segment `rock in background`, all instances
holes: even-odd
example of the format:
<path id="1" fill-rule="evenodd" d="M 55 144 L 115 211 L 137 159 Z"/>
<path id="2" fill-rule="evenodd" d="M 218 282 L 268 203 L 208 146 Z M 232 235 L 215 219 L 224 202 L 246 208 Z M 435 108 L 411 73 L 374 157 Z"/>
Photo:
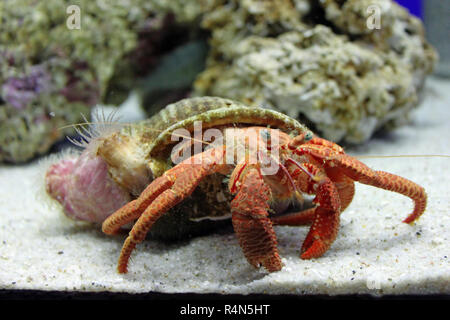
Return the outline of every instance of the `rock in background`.
<path id="1" fill-rule="evenodd" d="M 436 53 L 425 40 L 422 23 L 397 4 L 389 0 L 309 1 L 305 0 L 287 1 L 230 1 L 203 16 L 203 26 L 212 31 L 211 45 L 213 49 L 206 71 L 201 74 L 195 84 L 195 95 L 216 95 L 240 100 L 248 104 L 276 108 L 301 120 L 324 137 L 338 142 L 361 143 L 369 139 L 373 133 L 381 128 L 392 128 L 408 122 L 411 110 L 418 104 L 418 94 L 427 74 L 431 73 L 436 59 Z M 366 23 L 372 13 L 370 6 L 380 10 L 380 29 L 369 29 Z"/>
<path id="2" fill-rule="evenodd" d="M 136 33 L 132 26 L 145 18 L 145 1 L 140 1 L 139 6 L 132 8 L 121 7 L 118 1 L 111 1 L 107 8 L 101 8 L 95 1 L 49 1 L 8 0 L 0 2 L 0 19 L 2 27 L 0 37 L 0 162 L 23 162 L 48 151 L 52 144 L 74 130 L 59 128 L 65 125 L 82 121 L 81 112 L 89 116 L 89 108 L 99 102 L 104 98 L 108 82 L 113 73 L 117 63 L 126 52 L 133 48 L 136 42 Z M 82 10 L 82 29 L 70 30 L 65 23 L 68 18 L 67 7 L 72 4 L 79 5 Z"/>
<path id="3" fill-rule="evenodd" d="M 378 129 L 395 127 L 408 121 L 410 112 L 418 103 L 418 93 L 427 74 L 431 72 L 436 59 L 435 51 L 426 43 L 421 22 L 390 0 L 267 0 L 263 1 L 249 0 L 113 0 L 109 1 L 89 0 L 6 0 L 0 2 L 0 18 L 2 25 L 0 36 L 0 162 L 24 162 L 47 152 L 55 142 L 74 132 L 72 128 L 59 128 L 82 121 L 81 112 L 89 118 L 90 108 L 98 103 L 120 105 L 134 88 L 140 93 L 142 103 L 150 116 L 165 105 L 189 95 L 214 95 L 240 100 L 251 105 L 275 108 L 299 119 L 323 136 L 338 142 L 362 143 Z M 78 5 L 81 12 L 81 30 L 71 30 L 66 26 L 68 5 Z M 381 29 L 369 30 L 367 23 L 369 6 L 376 6 L 381 12 Z"/>
<path id="4" fill-rule="evenodd" d="M 144 0 L 118 0 L 104 1 L 82 0 L 6 0 L 0 2 L 0 18 L 2 29 L 0 33 L 0 162 L 25 162 L 47 152 L 55 142 L 74 132 L 73 128 L 65 126 L 84 121 L 81 112 L 89 119 L 90 109 L 98 103 L 119 104 L 125 100 L 139 78 L 143 76 L 157 64 L 163 54 L 188 39 L 189 34 L 184 27 L 174 25 L 174 16 L 155 2 Z M 80 29 L 67 28 L 67 19 L 75 12 L 67 9 L 72 5 L 78 6 L 80 14 Z"/>

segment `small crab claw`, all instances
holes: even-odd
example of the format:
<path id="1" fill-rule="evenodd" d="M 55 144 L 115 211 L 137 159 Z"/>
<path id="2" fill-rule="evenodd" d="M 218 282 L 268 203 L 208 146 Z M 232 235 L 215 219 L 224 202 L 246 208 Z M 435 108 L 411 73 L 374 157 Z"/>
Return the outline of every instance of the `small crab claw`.
<path id="1" fill-rule="evenodd" d="M 327 176 L 323 169 L 321 169 L 314 165 L 309 163 L 301 163 L 300 166 L 309 176 L 311 188 L 315 191 L 316 196 L 313 202 L 319 204 L 316 208 L 308 210 L 305 214 L 309 217 L 313 218 L 312 224 L 309 232 L 303 243 L 301 251 L 301 259 L 307 259 L 316 258 L 322 256 L 330 247 L 336 238 L 338 232 L 340 220 L 339 218 L 341 210 L 341 202 L 338 189 L 331 179 Z"/>
<path id="2" fill-rule="evenodd" d="M 302 164 L 314 177 L 311 182 L 316 190 L 316 196 L 314 200 L 318 205 L 315 210 L 314 220 L 303 244 L 301 258 L 306 259 L 316 258 L 322 256 L 330 247 L 336 238 L 339 227 L 339 216 L 341 212 L 341 202 L 338 190 L 335 185 L 325 173 L 315 166 L 309 163 Z"/>
<path id="3" fill-rule="evenodd" d="M 282 263 L 278 253 L 276 237 L 272 227 L 272 223 L 268 216 L 268 211 L 269 207 L 268 202 L 271 196 L 270 189 L 265 183 L 259 169 L 248 166 L 244 174 L 236 195 L 231 204 L 232 218 L 233 226 L 244 254 L 250 264 L 256 267 L 262 265 L 270 272 L 279 271 L 282 267 Z M 243 170 L 237 166 L 236 170 Z"/>

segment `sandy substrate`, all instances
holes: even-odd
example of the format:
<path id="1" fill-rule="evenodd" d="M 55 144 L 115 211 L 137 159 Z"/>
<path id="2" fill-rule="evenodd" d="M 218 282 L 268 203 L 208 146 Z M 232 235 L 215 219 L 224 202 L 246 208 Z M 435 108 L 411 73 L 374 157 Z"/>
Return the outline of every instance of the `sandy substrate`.
<path id="1" fill-rule="evenodd" d="M 262 270 L 255 270 L 246 262 L 234 233 L 216 234 L 170 244 L 149 240 L 140 245 L 133 255 L 128 275 L 116 274 L 116 261 L 125 236 L 110 237 L 101 233 L 99 227 L 74 222 L 65 217 L 59 207 L 50 205 L 43 199 L 42 182 L 45 166 L 41 160 L 25 166 L 0 166 L 0 289 L 24 289 L 127 292 L 133 293 L 153 291 L 175 293 L 185 292 L 235 294 L 263 293 L 270 294 L 410 294 L 450 293 L 450 243 L 449 158 L 437 157 L 412 157 L 408 158 L 370 158 L 360 159 L 371 167 L 404 176 L 424 186 L 429 196 L 429 203 L 425 213 L 415 226 L 400 223 L 412 209 L 412 202 L 403 196 L 357 183 L 355 200 L 342 215 L 339 236 L 329 251 L 319 259 L 307 261 L 299 259 L 299 249 L 308 231 L 308 227 L 275 227 L 279 242 L 279 249 L 285 266 L 281 271 L 269 274 Z M 450 155 L 450 81 L 431 79 L 426 85 L 424 102 L 414 114 L 414 123 L 382 137 L 376 137 L 369 144 L 346 151 L 352 155 Z"/>

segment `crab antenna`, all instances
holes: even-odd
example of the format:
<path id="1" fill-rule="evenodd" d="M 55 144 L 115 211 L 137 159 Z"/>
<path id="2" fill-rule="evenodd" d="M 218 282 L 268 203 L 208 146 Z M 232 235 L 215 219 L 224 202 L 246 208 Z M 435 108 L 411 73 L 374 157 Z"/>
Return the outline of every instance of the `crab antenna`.
<path id="1" fill-rule="evenodd" d="M 238 171 L 237 175 L 234 179 L 230 188 L 229 188 L 232 193 L 236 192 L 236 186 L 243 171 L 247 166 L 247 163 L 243 163 L 245 164 L 242 164 L 241 168 L 239 168 L 239 173 Z"/>
<path id="2" fill-rule="evenodd" d="M 295 197 L 299 201 L 303 204 L 304 202 L 304 200 L 302 196 L 298 190 L 292 177 L 287 169 L 283 164 L 279 163 L 281 170 L 284 172 L 288 179 L 290 183 L 293 188 Z"/>
<path id="3" fill-rule="evenodd" d="M 315 176 L 310 173 L 307 169 L 295 160 L 291 158 L 287 158 L 289 159 L 285 160 L 293 164 L 309 176 L 311 180 L 315 181 Z"/>
<path id="4" fill-rule="evenodd" d="M 364 156 L 355 156 L 353 157 L 358 159 L 369 158 L 410 158 L 429 157 L 433 157 L 450 158 L 450 155 L 395 155 L 389 156 L 391 155 L 384 156 L 380 155 L 370 156 L 366 156 L 362 155 Z"/>
<path id="5" fill-rule="evenodd" d="M 276 163 L 287 178 L 289 182 L 289 183 L 293 189 L 295 195 L 297 199 L 298 200 L 302 202 L 303 202 L 303 199 L 297 188 L 293 179 L 286 167 L 279 161 L 276 159 L 271 155 L 264 154 L 262 151 L 259 151 L 258 154 L 258 158 L 265 157 L 269 157 Z"/>
<path id="6" fill-rule="evenodd" d="M 450 158 L 450 155 L 439 155 L 437 154 L 429 155 L 423 154 L 425 155 L 377 155 L 371 156 L 367 155 L 357 156 L 352 157 L 359 159 L 370 158 L 410 158 L 431 157 Z M 88 125 L 95 125 L 97 124 L 110 125 L 114 122 L 109 119 L 111 121 L 95 122 L 90 122 L 85 119 L 86 121 L 75 124 L 71 124 L 63 126 L 58 128 L 58 130 L 62 130 L 68 128 L 74 128 L 81 127 L 86 130 L 83 126 Z M 213 143 L 176 133 L 171 133 L 176 136 L 184 138 L 203 143 L 204 144 L 210 145 Z M 156 129 L 152 128 L 148 128 L 149 131 L 163 132 L 163 130 Z M 298 164 L 294 164 L 299 167 L 303 172 L 307 169 L 301 167 L 301 165 L 297 163 Z M 133 125 L 133 123 L 128 123 L 124 122 L 123 125 Z M 97 134 L 99 130 L 93 129 L 96 132 L 89 132 Z M 283 145 L 282 148 L 286 148 L 286 145 Z M 79 134 L 80 129 L 76 129 Z M 288 160 L 296 161 L 289 158 Z M 79 135 L 83 136 L 82 134 Z"/>

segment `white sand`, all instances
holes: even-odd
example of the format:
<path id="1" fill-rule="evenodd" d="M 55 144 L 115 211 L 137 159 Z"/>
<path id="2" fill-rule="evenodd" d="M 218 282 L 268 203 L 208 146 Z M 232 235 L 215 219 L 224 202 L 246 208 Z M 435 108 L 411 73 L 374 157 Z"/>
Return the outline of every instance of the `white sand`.
<path id="1" fill-rule="evenodd" d="M 255 270 L 245 260 L 234 234 L 204 236 L 176 244 L 166 244 L 155 241 L 144 241 L 133 254 L 129 275 L 116 274 L 116 261 L 125 236 L 110 237 L 102 234 L 98 228 L 66 219 L 58 207 L 48 207 L 39 195 L 43 167 L 36 162 L 26 166 L 0 166 L 0 288 L 9 289 L 75 290 L 80 291 L 166 292 L 230 293 L 305 294 L 343 294 L 366 293 L 375 295 L 390 294 L 409 294 L 450 293 L 450 244 L 449 158 L 425 157 L 420 158 L 393 158 L 363 159 L 369 166 L 404 176 L 424 186 L 428 193 L 429 203 L 424 215 L 414 227 L 400 223 L 412 209 L 412 203 L 408 198 L 389 192 L 358 184 L 354 201 L 343 214 L 339 235 L 332 247 L 323 257 L 310 261 L 299 260 L 299 248 L 308 231 L 307 227 L 276 227 L 280 252 L 285 265 L 282 271 L 270 274 L 262 270 Z M 415 113 L 413 123 L 386 136 L 373 139 L 369 144 L 348 152 L 353 155 L 450 154 L 450 81 L 431 79 L 426 86 L 425 101 Z"/>

